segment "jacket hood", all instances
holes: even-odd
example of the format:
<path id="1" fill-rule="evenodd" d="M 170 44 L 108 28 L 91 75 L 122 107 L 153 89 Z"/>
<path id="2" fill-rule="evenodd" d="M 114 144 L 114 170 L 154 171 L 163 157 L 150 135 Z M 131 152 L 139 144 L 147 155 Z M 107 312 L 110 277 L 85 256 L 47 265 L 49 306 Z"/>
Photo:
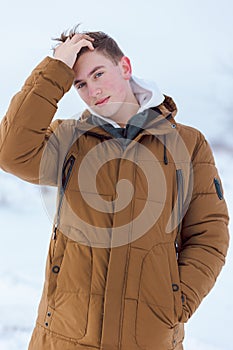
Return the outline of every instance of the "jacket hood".
<path id="1" fill-rule="evenodd" d="M 140 107 L 137 113 L 143 112 L 145 110 L 149 108 L 155 107 L 161 104 L 164 100 L 164 96 L 159 89 L 156 83 L 148 80 L 144 80 L 140 78 L 133 76 L 132 76 L 130 80 L 131 87 L 133 92 L 139 103 Z"/>

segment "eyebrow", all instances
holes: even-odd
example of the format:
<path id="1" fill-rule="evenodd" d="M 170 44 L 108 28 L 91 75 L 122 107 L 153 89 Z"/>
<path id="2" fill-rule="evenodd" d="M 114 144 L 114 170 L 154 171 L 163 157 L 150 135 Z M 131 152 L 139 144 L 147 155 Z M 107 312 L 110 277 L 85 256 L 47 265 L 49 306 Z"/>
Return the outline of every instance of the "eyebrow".
<path id="1" fill-rule="evenodd" d="M 88 73 L 88 77 L 89 77 L 99 69 L 102 68 L 104 68 L 104 66 L 102 65 L 98 66 L 97 66 L 91 70 L 92 71 Z M 81 82 L 82 81 L 84 80 L 82 79 L 76 79 L 73 84 L 73 85 L 77 85 L 76 84 Z"/>

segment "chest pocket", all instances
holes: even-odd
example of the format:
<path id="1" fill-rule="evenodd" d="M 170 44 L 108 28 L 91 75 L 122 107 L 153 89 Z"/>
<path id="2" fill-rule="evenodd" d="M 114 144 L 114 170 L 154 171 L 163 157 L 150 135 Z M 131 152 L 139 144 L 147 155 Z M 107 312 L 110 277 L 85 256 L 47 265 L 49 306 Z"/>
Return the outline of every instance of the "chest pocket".
<path id="1" fill-rule="evenodd" d="M 70 154 L 66 159 L 63 166 L 62 171 L 61 177 L 62 177 L 61 181 L 61 185 L 59 188 L 58 203 L 56 217 L 56 221 L 55 225 L 54 234 L 53 238 L 55 239 L 56 237 L 56 231 L 60 224 L 60 218 L 62 206 L 64 200 L 65 192 L 73 170 L 76 158 L 75 157 L 73 154 Z"/>
<path id="2" fill-rule="evenodd" d="M 75 161 L 75 156 L 72 154 L 71 154 L 66 161 L 63 167 L 62 174 L 62 187 L 65 192 L 65 190 L 66 188 L 71 175 L 72 171 Z"/>

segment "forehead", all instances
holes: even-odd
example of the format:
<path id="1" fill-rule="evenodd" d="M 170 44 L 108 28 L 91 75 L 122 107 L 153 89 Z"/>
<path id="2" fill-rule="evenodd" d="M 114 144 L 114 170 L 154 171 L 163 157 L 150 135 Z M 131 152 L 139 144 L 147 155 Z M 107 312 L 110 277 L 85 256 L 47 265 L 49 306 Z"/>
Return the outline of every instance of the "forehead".
<path id="1" fill-rule="evenodd" d="M 95 51 L 89 51 L 82 54 L 79 58 L 75 64 L 74 69 L 73 67 L 77 77 L 77 75 L 81 76 L 82 75 L 83 77 L 88 75 L 95 67 L 99 66 L 103 66 L 107 68 L 110 68 L 116 65 L 107 57 L 101 53 L 94 50 Z"/>

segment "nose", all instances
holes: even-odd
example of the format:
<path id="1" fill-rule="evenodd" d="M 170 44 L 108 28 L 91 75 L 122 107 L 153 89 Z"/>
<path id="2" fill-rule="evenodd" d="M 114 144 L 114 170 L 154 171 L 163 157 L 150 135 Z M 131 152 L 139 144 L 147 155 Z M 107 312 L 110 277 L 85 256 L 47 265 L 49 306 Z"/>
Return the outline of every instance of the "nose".
<path id="1" fill-rule="evenodd" d="M 93 86 L 89 86 L 88 92 L 90 97 L 96 97 L 102 93 L 102 90 L 100 88 Z"/>

